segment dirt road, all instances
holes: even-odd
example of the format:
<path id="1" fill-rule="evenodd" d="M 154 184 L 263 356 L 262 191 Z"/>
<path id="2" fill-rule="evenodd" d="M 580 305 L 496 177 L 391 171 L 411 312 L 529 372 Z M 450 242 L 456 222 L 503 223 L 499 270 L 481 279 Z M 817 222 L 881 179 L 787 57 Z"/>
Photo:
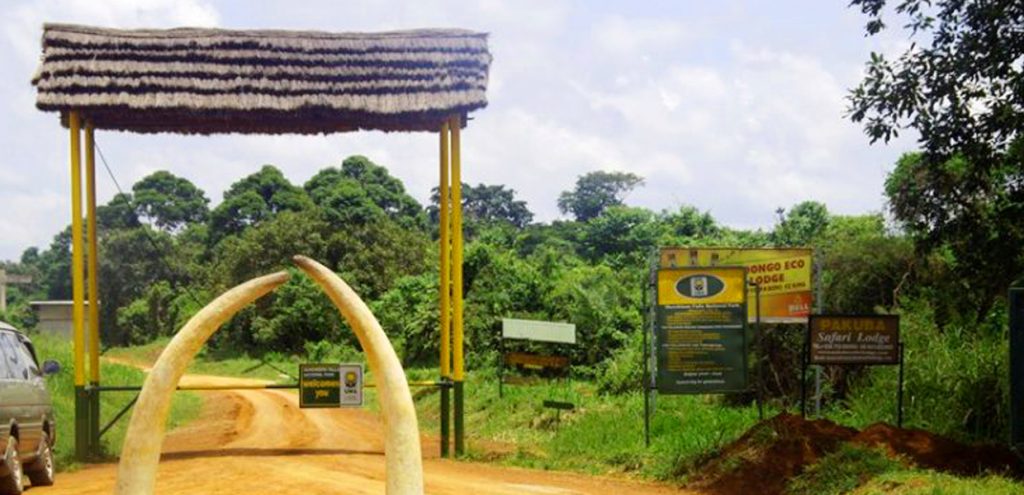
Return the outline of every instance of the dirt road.
<path id="1" fill-rule="evenodd" d="M 189 425 L 172 432 L 165 439 L 156 492 L 164 494 L 303 494 L 383 494 L 385 476 L 381 425 L 376 416 L 364 409 L 299 409 L 296 394 L 271 389 L 205 393 L 202 415 Z M 437 441 L 424 436 L 423 444 L 426 491 L 432 494 L 676 494 L 687 493 L 667 486 L 572 474 L 509 468 L 437 458 Z M 59 474 L 55 486 L 29 489 L 29 495 L 110 494 L 115 481 L 116 464 L 92 465 L 76 472 Z M 223 383 L 238 380 L 215 377 L 186 377 L 190 382 Z"/>

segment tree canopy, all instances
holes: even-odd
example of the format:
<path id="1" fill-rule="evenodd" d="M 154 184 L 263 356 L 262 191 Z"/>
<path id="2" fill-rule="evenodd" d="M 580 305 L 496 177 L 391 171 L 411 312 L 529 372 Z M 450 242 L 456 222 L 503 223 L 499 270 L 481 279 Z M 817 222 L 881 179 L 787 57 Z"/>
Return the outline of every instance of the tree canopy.
<path id="1" fill-rule="evenodd" d="M 850 92 L 850 118 L 861 123 L 872 141 L 892 139 L 907 127 L 916 130 L 930 162 L 937 163 L 961 153 L 977 167 L 987 167 L 995 156 L 1006 152 L 1024 126 L 1024 69 L 1019 62 L 1024 53 L 1024 4 L 1015 0 L 901 0 L 893 9 L 915 42 L 894 60 L 872 52 L 864 80 Z M 857 6 L 868 16 L 867 33 L 873 36 L 887 27 L 883 17 L 887 0 L 852 0 L 851 5 Z"/>
<path id="2" fill-rule="evenodd" d="M 622 205 L 624 196 L 643 183 L 643 178 L 634 174 L 626 172 L 617 172 L 595 171 L 579 176 L 573 190 L 562 192 L 558 199 L 558 207 L 563 214 L 572 214 L 577 221 L 587 221 L 598 216 L 606 209 L 612 206 Z"/>
<path id="3" fill-rule="evenodd" d="M 1020 246 L 1024 238 L 1020 226 L 1024 218 L 1024 68 L 1019 62 L 1024 56 L 1024 4 L 1011 0 L 901 0 L 892 10 L 916 42 L 895 60 L 873 52 L 863 81 L 849 93 L 849 117 L 862 124 L 871 141 L 887 141 L 909 128 L 919 133 L 920 152 L 904 155 L 886 180 L 886 194 L 895 220 L 914 237 L 920 253 L 947 256 L 951 260 L 950 284 L 955 280 L 971 294 L 955 299 L 964 302 L 961 312 L 984 318 L 992 304 L 1024 271 Z M 868 16 L 867 35 L 875 35 L 887 27 L 883 17 L 887 12 L 885 0 L 855 0 L 851 3 Z"/>
<path id="4" fill-rule="evenodd" d="M 188 180 L 165 171 L 157 171 L 143 178 L 133 186 L 135 213 L 161 229 L 175 231 L 190 223 L 197 223 L 205 221 L 209 212 L 207 206 L 209 202 L 203 191 Z M 127 198 L 122 197 L 120 202 L 112 202 L 113 208 L 123 208 L 122 204 Z M 116 220 L 111 214 L 108 219 L 116 222 L 125 220 Z"/>
<path id="5" fill-rule="evenodd" d="M 473 186 L 462 182 L 462 205 L 464 222 L 470 230 L 474 230 L 483 225 L 499 223 L 504 223 L 517 228 L 523 228 L 532 222 L 534 214 L 528 209 L 525 201 L 515 199 L 516 191 L 501 185 L 494 185 L 480 184 Z M 436 225 L 439 221 L 439 211 L 440 193 L 438 187 L 433 187 L 431 197 L 431 204 L 428 208 L 428 214 L 432 223 Z"/>

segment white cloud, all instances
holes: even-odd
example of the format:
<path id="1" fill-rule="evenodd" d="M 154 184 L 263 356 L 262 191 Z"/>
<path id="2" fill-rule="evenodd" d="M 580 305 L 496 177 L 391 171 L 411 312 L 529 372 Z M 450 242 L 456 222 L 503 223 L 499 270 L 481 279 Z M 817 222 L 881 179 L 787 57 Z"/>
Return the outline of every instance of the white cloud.
<path id="1" fill-rule="evenodd" d="M 610 15 L 596 22 L 591 29 L 591 38 L 594 48 L 607 55 L 622 56 L 633 58 L 646 55 L 653 51 L 661 51 L 666 50 L 679 51 L 684 43 L 695 37 L 682 22 L 675 20 L 648 18 L 627 18 L 620 15 Z"/>

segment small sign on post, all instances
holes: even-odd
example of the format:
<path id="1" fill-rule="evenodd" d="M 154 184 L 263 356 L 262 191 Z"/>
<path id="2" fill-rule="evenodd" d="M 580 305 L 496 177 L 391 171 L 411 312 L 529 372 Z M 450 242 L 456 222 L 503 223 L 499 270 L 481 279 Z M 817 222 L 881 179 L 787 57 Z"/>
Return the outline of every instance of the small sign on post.
<path id="1" fill-rule="evenodd" d="M 899 317 L 895 315 L 810 315 L 801 376 L 805 378 L 807 368 L 809 364 L 828 365 L 899 365 L 897 392 L 897 426 L 902 428 L 903 410 L 903 373 L 904 369 L 903 348 L 899 333 Z M 801 415 L 806 416 L 806 389 L 801 387 Z"/>
<path id="2" fill-rule="evenodd" d="M 363 406 L 363 370 L 361 364 L 301 364 L 299 377 L 300 401 L 300 408 L 323 408 L 356 407 Z"/>
<path id="3" fill-rule="evenodd" d="M 577 342 L 575 325 L 570 323 L 504 318 L 502 322 L 502 334 L 499 340 L 500 356 L 498 363 L 498 397 L 504 397 L 504 384 L 524 384 L 536 382 L 537 376 L 524 376 L 522 372 L 535 372 L 548 377 L 560 377 L 565 379 L 568 386 L 571 359 L 567 356 L 526 352 L 506 352 L 505 340 L 521 340 L 549 344 L 549 348 L 559 345 L 573 345 Z M 574 407 L 571 403 L 562 401 L 545 401 L 545 407 L 553 407 L 548 403 Z M 506 376 L 506 369 L 518 369 L 520 373 Z"/>
<path id="4" fill-rule="evenodd" d="M 857 364 L 866 365 L 899 363 L 899 317 L 894 315 L 811 315 L 809 321 L 809 364 L 831 365 L 836 364 Z"/>

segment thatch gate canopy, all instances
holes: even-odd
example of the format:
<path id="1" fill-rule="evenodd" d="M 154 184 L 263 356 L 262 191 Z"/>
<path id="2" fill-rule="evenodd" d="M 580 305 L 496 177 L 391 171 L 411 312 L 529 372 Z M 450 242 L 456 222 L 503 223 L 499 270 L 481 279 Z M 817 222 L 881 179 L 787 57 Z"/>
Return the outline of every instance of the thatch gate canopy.
<path id="1" fill-rule="evenodd" d="M 486 34 L 462 30 L 418 30 L 371 33 L 334 33 L 307 31 L 201 29 L 197 28 L 121 30 L 62 24 L 44 25 L 42 61 L 32 83 L 38 88 L 37 105 L 40 110 L 61 112 L 66 125 L 67 112 L 79 110 L 95 128 L 150 133 L 210 134 L 214 133 L 311 134 L 367 130 L 437 132 L 443 122 L 452 115 L 462 115 L 486 106 L 486 90 L 490 61 Z"/>

